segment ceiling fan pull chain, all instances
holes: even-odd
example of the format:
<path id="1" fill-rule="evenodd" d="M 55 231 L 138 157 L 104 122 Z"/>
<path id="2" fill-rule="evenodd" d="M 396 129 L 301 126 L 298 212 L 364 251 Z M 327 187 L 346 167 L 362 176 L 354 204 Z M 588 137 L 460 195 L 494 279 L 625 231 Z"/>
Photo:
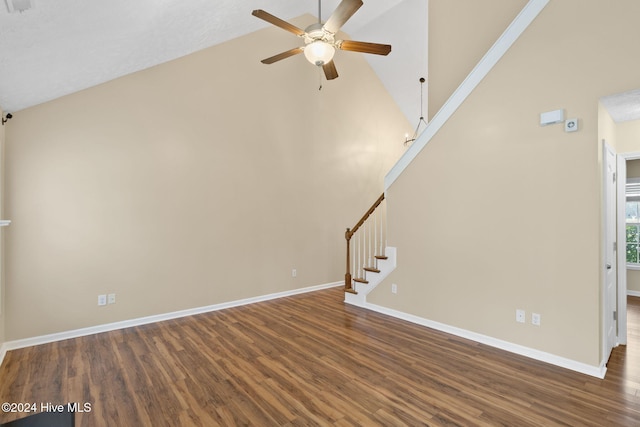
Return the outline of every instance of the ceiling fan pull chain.
<path id="1" fill-rule="evenodd" d="M 318 66 L 317 69 L 318 67 L 319 84 L 319 89 L 317 90 L 321 91 L 323 87 L 322 82 L 322 76 L 321 67 Z"/>

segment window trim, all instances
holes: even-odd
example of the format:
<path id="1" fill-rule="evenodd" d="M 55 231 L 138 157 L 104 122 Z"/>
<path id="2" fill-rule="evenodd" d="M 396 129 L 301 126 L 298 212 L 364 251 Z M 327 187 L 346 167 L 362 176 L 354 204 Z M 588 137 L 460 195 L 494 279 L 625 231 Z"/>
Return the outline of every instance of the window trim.
<path id="1" fill-rule="evenodd" d="M 640 178 L 627 178 L 625 188 L 625 207 L 627 202 L 638 202 L 640 198 Z M 627 270 L 640 270 L 640 262 L 634 263 L 627 262 L 626 265 Z M 635 222 L 628 222 L 625 217 L 625 226 L 632 225 L 640 227 L 640 219 Z M 626 254 L 626 248 L 628 243 L 625 238 L 624 248 Z"/>

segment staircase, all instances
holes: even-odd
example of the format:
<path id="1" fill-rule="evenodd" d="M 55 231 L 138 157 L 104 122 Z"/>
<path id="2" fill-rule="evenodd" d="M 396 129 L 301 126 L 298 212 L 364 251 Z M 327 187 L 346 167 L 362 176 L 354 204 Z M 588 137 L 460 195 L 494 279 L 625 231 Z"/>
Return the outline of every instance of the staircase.
<path id="1" fill-rule="evenodd" d="M 347 246 L 346 257 L 345 292 L 345 302 L 355 305 L 364 306 L 366 302 L 366 296 L 396 267 L 396 250 L 386 246 L 386 206 L 384 192 L 374 203 L 353 228 L 346 228 L 345 237 Z"/>

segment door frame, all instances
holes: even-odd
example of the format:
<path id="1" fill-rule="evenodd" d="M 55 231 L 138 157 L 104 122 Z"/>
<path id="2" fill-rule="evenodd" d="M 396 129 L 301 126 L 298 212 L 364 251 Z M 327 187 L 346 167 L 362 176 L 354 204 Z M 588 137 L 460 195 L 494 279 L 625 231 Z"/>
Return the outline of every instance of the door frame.
<path id="1" fill-rule="evenodd" d="M 618 153 L 617 171 L 618 175 L 623 178 L 617 180 L 617 225 L 618 229 L 617 238 L 619 243 L 618 266 L 618 342 L 623 345 L 627 345 L 627 297 L 628 289 L 627 285 L 626 250 L 626 217 L 625 213 L 626 209 L 626 171 L 627 161 L 634 160 L 640 160 L 640 152 Z"/>
<path id="2" fill-rule="evenodd" d="M 620 181 L 618 172 L 618 157 L 615 149 L 602 139 L 602 221 L 601 266 L 601 325 L 602 367 L 606 365 L 610 356 L 612 349 L 619 345 L 619 327 L 620 321 L 618 313 L 615 319 L 609 310 L 613 305 L 614 311 L 618 312 L 619 288 L 618 276 L 619 256 L 620 250 L 613 250 L 613 259 L 608 260 L 608 252 L 612 247 L 608 244 L 619 241 L 618 216 L 619 206 L 618 190 Z M 607 285 L 608 270 L 606 266 L 609 262 L 614 265 L 613 277 L 615 292 L 615 296 L 610 298 Z M 614 176 L 613 182 L 610 181 L 607 168 L 609 164 L 608 153 L 612 154 L 611 164 Z M 613 328 L 612 342 L 610 344 L 608 331 Z M 609 230 L 611 226 L 614 230 L 612 236 Z M 613 191 L 613 200 L 609 197 Z M 613 211 L 613 215 L 609 213 L 609 208 Z"/>

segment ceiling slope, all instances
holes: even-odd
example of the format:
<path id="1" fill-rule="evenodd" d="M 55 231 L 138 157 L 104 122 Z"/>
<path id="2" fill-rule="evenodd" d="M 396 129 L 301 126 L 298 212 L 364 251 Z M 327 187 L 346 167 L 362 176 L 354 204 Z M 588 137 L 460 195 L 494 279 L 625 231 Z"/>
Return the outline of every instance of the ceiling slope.
<path id="1" fill-rule="evenodd" d="M 138 0 L 134 1 L 60 0 L 54 1 L 34 0 L 35 8 L 21 13 L 9 13 L 4 4 L 0 2 L 0 108 L 8 112 L 15 112 L 147 68 L 178 58 L 266 27 L 266 23 L 250 15 L 253 9 L 264 9 L 286 21 L 304 14 L 318 15 L 318 3 L 312 0 L 248 0 L 240 2 L 236 0 Z M 417 81 L 426 67 L 426 0 L 392 0 L 383 2 L 368 0 L 342 29 L 353 38 L 392 43 L 394 49 L 386 61 L 377 61 L 367 58 L 384 83 L 399 105 L 416 103 L 415 99 L 405 99 L 401 83 Z M 338 0 L 322 1 L 322 17 L 325 21 L 338 4 Z M 419 87 L 415 86 L 415 94 L 419 94 Z"/>

